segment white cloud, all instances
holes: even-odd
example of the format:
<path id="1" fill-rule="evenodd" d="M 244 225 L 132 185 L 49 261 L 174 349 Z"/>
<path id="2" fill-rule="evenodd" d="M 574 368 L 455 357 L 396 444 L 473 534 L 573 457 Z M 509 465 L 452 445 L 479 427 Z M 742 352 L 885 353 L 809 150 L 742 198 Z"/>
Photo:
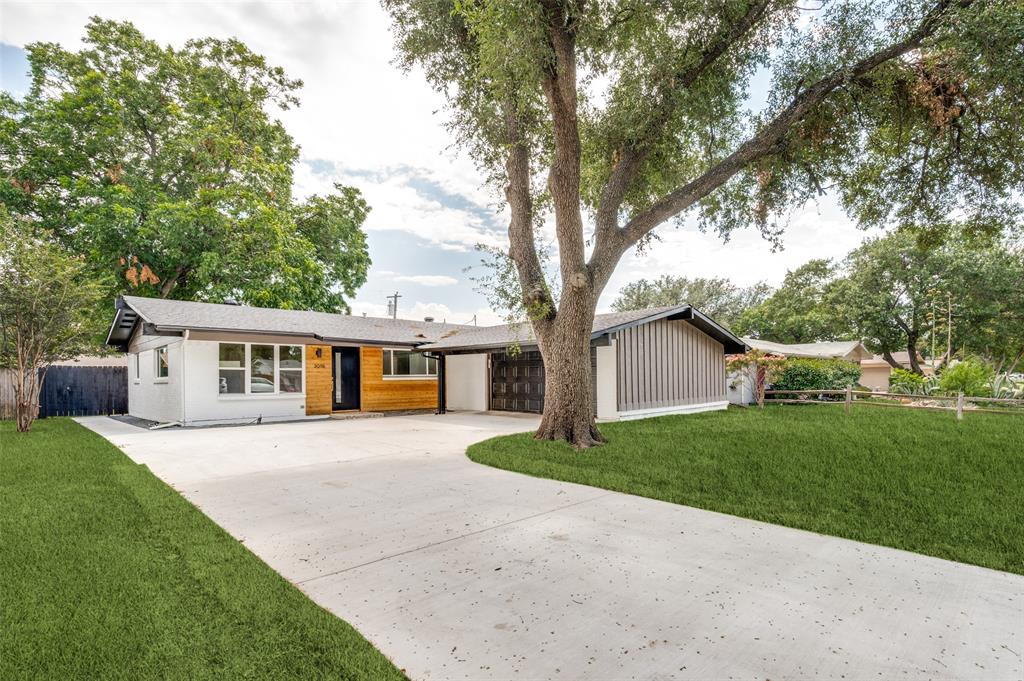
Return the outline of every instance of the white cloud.
<path id="1" fill-rule="evenodd" d="M 404 282 L 417 284 L 430 287 L 438 287 L 454 285 L 458 283 L 458 279 L 445 275 L 401 275 L 393 278 L 398 282 Z"/>
<path id="2" fill-rule="evenodd" d="M 334 181 L 359 188 L 372 210 L 363 226 L 369 231 L 401 231 L 409 233 L 445 250 L 468 251 L 478 244 L 498 246 L 504 243 L 504 218 L 485 203 L 479 203 L 482 195 L 476 190 L 464 192 L 466 185 L 449 185 L 444 176 L 429 169 L 403 166 L 358 168 L 349 163 L 344 166 L 336 163 L 332 173 L 315 172 L 309 160 L 296 166 L 296 196 L 331 193 Z M 458 197 L 458 205 L 442 202 L 445 195 Z M 439 191 L 430 192 L 425 186 L 439 186 Z"/>

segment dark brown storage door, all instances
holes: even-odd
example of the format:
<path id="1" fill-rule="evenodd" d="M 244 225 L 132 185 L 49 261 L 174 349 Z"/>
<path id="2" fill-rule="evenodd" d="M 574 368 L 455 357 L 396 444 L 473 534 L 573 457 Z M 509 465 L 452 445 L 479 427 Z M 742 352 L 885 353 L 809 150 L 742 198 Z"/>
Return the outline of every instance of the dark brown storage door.
<path id="1" fill-rule="evenodd" d="M 542 413 L 544 404 L 544 375 L 543 362 L 539 351 L 520 352 L 514 356 L 505 352 L 491 353 L 491 409 L 509 411 Z"/>

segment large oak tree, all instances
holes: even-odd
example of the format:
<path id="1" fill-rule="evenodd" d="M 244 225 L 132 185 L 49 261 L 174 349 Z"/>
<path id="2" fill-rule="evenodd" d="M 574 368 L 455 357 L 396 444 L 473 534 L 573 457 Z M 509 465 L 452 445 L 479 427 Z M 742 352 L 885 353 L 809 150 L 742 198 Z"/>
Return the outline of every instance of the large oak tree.
<path id="1" fill-rule="evenodd" d="M 510 216 L 510 251 L 546 368 L 546 407 L 537 436 L 589 446 L 602 440 L 594 424 L 590 392 L 589 335 L 597 301 L 623 253 L 637 247 L 657 248 L 654 230 L 667 221 L 693 214 L 702 226 L 722 232 L 753 223 L 770 237 L 779 237 L 776 215 L 830 189 L 860 224 L 931 223 L 955 210 L 980 230 L 1005 218 L 1022 183 L 1019 113 L 1024 102 L 1024 59 L 1020 39 L 1024 17 L 1022 4 L 1003 0 L 865 0 L 806 3 L 789 0 L 383 0 L 391 15 L 402 66 L 421 68 L 431 84 L 449 98 L 452 128 L 496 186 L 504 187 Z M 535 249 L 535 231 L 547 218 L 554 220 L 561 293 L 556 305 Z M 750 112 L 752 82 L 768 78 L 772 84 L 764 106 Z"/>
<path id="2" fill-rule="evenodd" d="M 296 106 L 299 83 L 236 40 L 196 39 L 178 48 L 158 45 L 129 24 L 93 18 L 87 26 L 83 49 L 75 51 L 48 42 L 27 46 L 32 79 L 28 95 L 20 101 L 0 91 L 0 199 L 16 217 L 27 219 L 112 282 L 111 294 L 127 290 L 147 295 L 218 302 L 229 296 L 257 305 L 340 311 L 348 309 L 346 301 L 365 280 L 370 260 L 362 225 L 369 208 L 356 189 L 339 186 L 329 195 L 296 202 L 291 189 L 299 149 L 273 112 Z"/>

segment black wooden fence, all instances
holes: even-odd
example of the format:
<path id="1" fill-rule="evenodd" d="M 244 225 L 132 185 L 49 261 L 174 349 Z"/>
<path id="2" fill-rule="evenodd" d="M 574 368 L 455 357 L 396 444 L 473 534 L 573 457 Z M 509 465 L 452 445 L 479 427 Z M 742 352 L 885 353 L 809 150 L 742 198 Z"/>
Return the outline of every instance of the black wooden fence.
<path id="1" fill-rule="evenodd" d="M 119 366 L 86 367 L 82 366 L 51 366 L 46 372 L 40 395 L 40 418 L 51 416 L 76 416 L 122 414 L 127 413 L 128 403 L 127 367 Z"/>

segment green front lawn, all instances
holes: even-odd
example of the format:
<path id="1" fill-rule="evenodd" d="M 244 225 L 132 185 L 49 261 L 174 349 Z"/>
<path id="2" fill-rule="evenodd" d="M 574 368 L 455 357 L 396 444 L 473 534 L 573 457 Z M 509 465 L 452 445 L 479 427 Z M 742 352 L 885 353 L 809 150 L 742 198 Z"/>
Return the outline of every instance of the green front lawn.
<path id="1" fill-rule="evenodd" d="M 535 441 L 529 433 L 496 438 L 471 446 L 467 454 L 473 461 L 528 474 L 600 487 L 759 520 L 1024 574 L 1024 416 L 968 413 L 959 423 L 951 413 L 858 406 L 847 416 L 841 406 L 770 406 L 763 410 L 742 409 L 601 425 L 610 444 L 579 452 L 564 444 Z"/>
<path id="2" fill-rule="evenodd" d="M 98 679 L 103 678 L 144 679 L 148 678 L 399 679 L 404 676 L 351 626 L 320 608 L 170 488 L 99 436 L 65 418 L 37 422 L 29 434 L 16 434 L 12 422 L 0 422 L 0 678 Z"/>

